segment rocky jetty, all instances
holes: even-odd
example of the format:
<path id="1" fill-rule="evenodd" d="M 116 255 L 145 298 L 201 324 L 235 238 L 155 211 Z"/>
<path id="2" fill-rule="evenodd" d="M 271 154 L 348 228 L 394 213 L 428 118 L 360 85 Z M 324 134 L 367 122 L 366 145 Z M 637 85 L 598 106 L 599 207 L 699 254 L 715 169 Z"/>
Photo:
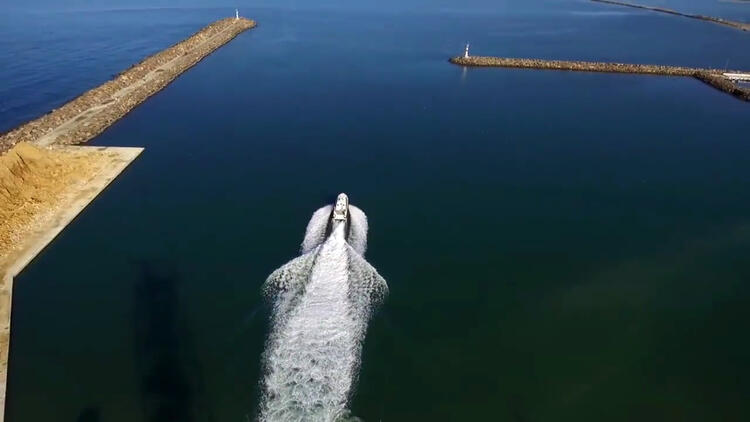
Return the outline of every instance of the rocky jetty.
<path id="1" fill-rule="evenodd" d="M 685 13 L 661 7 L 643 5 L 618 1 L 612 0 L 590 0 L 594 2 L 620 6 L 641 9 L 663 13 L 700 20 L 706 21 L 730 27 L 744 31 L 750 31 L 750 23 L 741 22 L 724 19 L 722 18 L 696 14 Z"/>
<path id="2" fill-rule="evenodd" d="M 632 64 L 600 62 L 574 61 L 550 60 L 527 58 L 514 58 L 471 56 L 469 57 L 456 57 L 449 60 L 453 63 L 464 66 L 479 66 L 536 69 L 563 70 L 586 72 L 625 73 L 646 74 L 676 76 L 692 76 L 696 71 L 705 70 L 696 68 L 655 65 Z"/>
<path id="3" fill-rule="evenodd" d="M 696 73 L 692 76 L 715 88 L 728 93 L 736 97 L 746 101 L 750 101 L 750 87 L 737 84 L 726 78 L 718 74 L 710 72 L 701 71 Z"/>
<path id="4" fill-rule="evenodd" d="M 0 155 L 18 142 L 25 141 L 41 145 L 62 144 L 76 144 L 85 142 L 99 134 L 149 97 L 162 89 L 182 73 L 193 66 L 212 52 L 231 40 L 244 31 L 256 26 L 255 21 L 243 18 L 230 18 L 217 21 L 207 26 L 188 38 L 136 64 L 102 85 L 86 92 L 77 98 L 41 117 L 27 123 L 0 136 Z"/>
<path id="5" fill-rule="evenodd" d="M 750 101 L 750 89 L 737 84 L 722 75 L 726 72 L 744 73 L 740 71 L 725 71 L 714 69 L 656 65 L 598 62 L 576 61 L 548 60 L 528 58 L 510 58 L 481 56 L 451 57 L 450 62 L 460 66 L 483 67 L 495 67 L 552 70 L 587 72 L 619 73 L 688 77 L 694 77 L 711 86 L 745 101 Z"/>

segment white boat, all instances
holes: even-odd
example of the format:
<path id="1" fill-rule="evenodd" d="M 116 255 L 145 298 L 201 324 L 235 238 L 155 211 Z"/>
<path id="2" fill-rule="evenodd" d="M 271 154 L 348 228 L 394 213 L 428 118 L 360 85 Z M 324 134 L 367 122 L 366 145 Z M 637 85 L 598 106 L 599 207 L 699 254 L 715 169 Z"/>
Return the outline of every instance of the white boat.
<path id="1" fill-rule="evenodd" d="M 349 203 L 347 195 L 343 193 L 338 195 L 335 206 L 333 212 L 333 221 L 346 221 L 348 217 L 348 213 Z"/>

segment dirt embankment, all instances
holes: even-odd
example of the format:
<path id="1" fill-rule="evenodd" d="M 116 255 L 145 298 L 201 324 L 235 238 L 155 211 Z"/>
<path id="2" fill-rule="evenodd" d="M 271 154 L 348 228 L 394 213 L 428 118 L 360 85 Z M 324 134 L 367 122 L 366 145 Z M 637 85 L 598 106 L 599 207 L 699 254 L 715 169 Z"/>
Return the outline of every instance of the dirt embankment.
<path id="1" fill-rule="evenodd" d="M 178 76 L 218 48 L 246 30 L 256 26 L 255 21 L 243 18 L 238 19 L 228 18 L 212 23 L 188 38 L 161 52 L 149 57 L 121 73 L 113 79 L 96 88 L 88 91 L 66 104 L 37 119 L 31 121 L 5 134 L 0 137 L 0 154 L 21 141 L 32 142 L 43 145 L 60 144 L 75 144 L 87 141 L 103 131 L 149 97 L 162 89 Z"/>
<path id="2" fill-rule="evenodd" d="M 746 101 L 750 101 L 750 88 L 739 85 L 723 76 L 723 72 L 744 73 L 740 71 L 725 71 L 714 69 L 693 68 L 672 66 L 616 63 L 576 61 L 549 60 L 520 58 L 509 58 L 485 56 L 472 56 L 468 57 L 451 57 L 450 62 L 461 66 L 484 67 L 495 67 L 552 70 L 576 71 L 583 72 L 622 73 L 687 77 L 693 77 L 715 88 Z"/>
<path id="3" fill-rule="evenodd" d="M 716 17 L 681 12 L 661 7 L 643 5 L 612 0 L 590 0 L 594 2 L 620 6 L 647 10 L 656 12 L 669 14 L 688 18 L 706 21 L 730 27 L 744 31 L 750 31 L 750 23 L 739 22 Z"/>
<path id="4" fill-rule="evenodd" d="M 98 155 L 62 153 L 39 148 L 27 143 L 20 143 L 0 158 L 0 262 L 23 243 L 25 234 L 31 229 L 30 225 L 39 216 L 50 212 L 50 207 L 61 194 L 65 190 L 90 176 L 93 167 L 98 164 Z"/>

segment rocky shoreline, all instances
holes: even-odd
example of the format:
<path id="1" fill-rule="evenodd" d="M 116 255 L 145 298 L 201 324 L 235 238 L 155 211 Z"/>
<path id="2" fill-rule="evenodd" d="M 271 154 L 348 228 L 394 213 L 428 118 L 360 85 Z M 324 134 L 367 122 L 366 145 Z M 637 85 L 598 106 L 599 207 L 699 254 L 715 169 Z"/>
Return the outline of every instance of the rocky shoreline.
<path id="1" fill-rule="evenodd" d="M 706 21 L 730 27 L 744 31 L 750 31 L 750 23 L 739 22 L 716 17 L 696 14 L 685 13 L 661 7 L 649 6 L 623 2 L 612 0 L 590 0 L 594 2 L 641 9 L 652 11 L 700 20 Z"/>
<path id="2" fill-rule="evenodd" d="M 598 62 L 550 60 L 521 58 L 511 58 L 480 56 L 472 56 L 468 57 L 455 57 L 450 59 L 451 63 L 462 66 L 483 67 L 495 67 L 569 71 L 611 73 L 620 73 L 654 75 L 689 77 L 693 77 L 713 87 L 742 100 L 750 101 L 750 89 L 736 84 L 722 75 L 723 71 L 715 69 L 710 69 L 670 66 Z M 739 73 L 739 71 L 728 71 Z"/>
<path id="3" fill-rule="evenodd" d="M 243 18 L 227 18 L 215 22 L 205 27 L 188 38 L 134 65 L 106 83 L 88 91 L 73 100 L 41 117 L 26 123 L 0 136 L 0 155 L 17 143 L 23 141 L 44 145 L 59 144 L 76 144 L 85 142 L 96 136 L 152 95 L 161 90 L 182 73 L 193 66 L 215 50 L 228 42 L 244 31 L 256 26 L 255 21 Z"/>

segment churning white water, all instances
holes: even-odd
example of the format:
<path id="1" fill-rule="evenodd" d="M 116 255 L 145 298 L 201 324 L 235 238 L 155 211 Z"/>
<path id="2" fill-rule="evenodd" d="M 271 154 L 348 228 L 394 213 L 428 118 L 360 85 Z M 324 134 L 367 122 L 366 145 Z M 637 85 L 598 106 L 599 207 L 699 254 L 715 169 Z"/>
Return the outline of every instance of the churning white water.
<path id="1" fill-rule="evenodd" d="M 358 372 L 361 349 L 372 308 L 383 298 L 387 291 L 385 282 L 360 254 L 366 244 L 367 224 L 365 214 L 358 210 L 350 215 L 350 228 L 343 222 L 334 222 L 327 239 L 325 233 L 331 208 L 325 207 L 312 216 L 302 247 L 303 255 L 275 271 L 266 282 L 265 292 L 275 302 L 271 333 L 264 358 L 265 364 L 264 393 L 260 417 L 264 421 L 335 421 L 347 414 L 346 406 Z M 356 249 L 346 240 L 358 242 Z"/>

